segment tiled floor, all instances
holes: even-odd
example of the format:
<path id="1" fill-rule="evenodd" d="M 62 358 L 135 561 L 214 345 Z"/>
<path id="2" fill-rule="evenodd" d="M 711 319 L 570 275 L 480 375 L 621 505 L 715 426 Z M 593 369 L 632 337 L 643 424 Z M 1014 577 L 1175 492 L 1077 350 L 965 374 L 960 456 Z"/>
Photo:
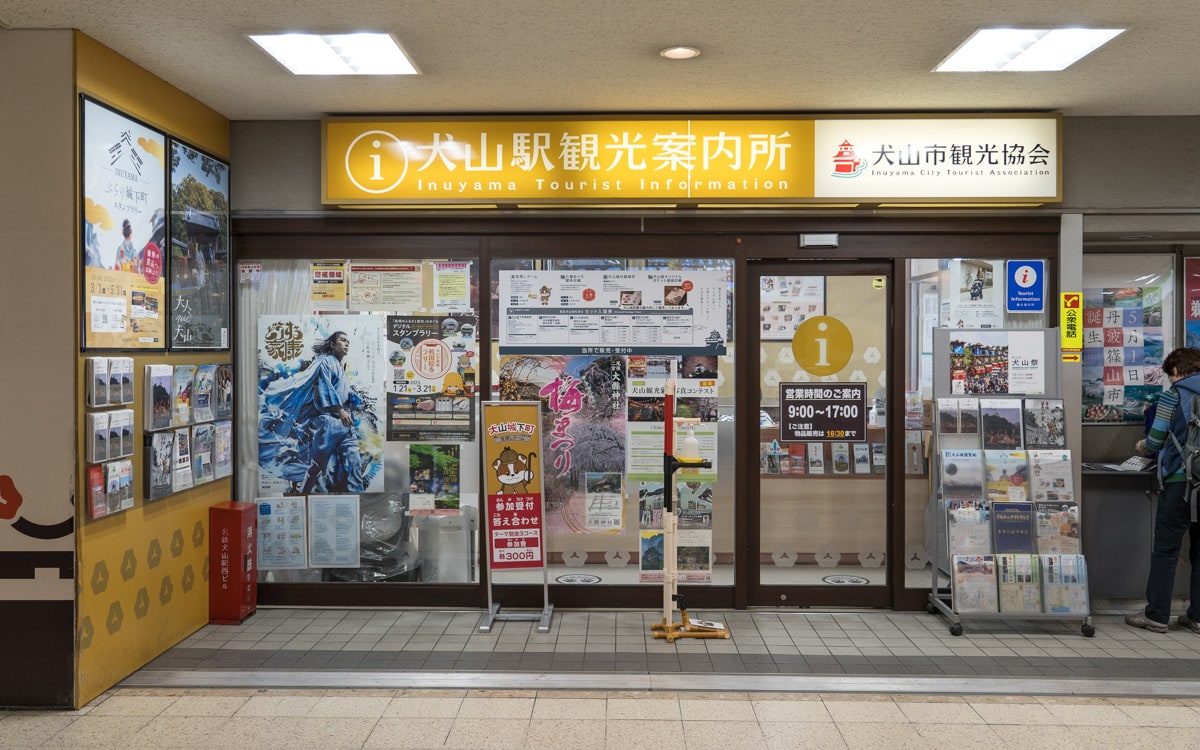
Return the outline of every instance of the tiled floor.
<path id="1" fill-rule="evenodd" d="M 881 612 L 808 613 L 775 611 L 692 612 L 693 616 L 728 623 L 732 639 L 666 641 L 653 638 L 649 625 L 661 619 L 660 612 L 555 611 L 549 633 L 538 633 L 535 621 L 503 621 L 481 634 L 479 611 L 262 609 L 240 626 L 207 626 L 78 712 L 0 712 L 0 747 L 401 748 L 633 748 L 673 749 L 935 747 L 1193 747 L 1200 743 L 1200 636 L 1175 628 L 1164 636 L 1126 627 L 1118 615 L 1095 616 L 1095 638 L 1082 637 L 1079 620 L 967 620 L 963 637 L 952 637 L 941 615 Z"/>
<path id="2" fill-rule="evenodd" d="M 535 621 L 498 621 L 490 633 L 479 632 L 479 611 L 264 609 L 239 626 L 207 626 L 147 666 L 126 684 L 201 687 L 226 685 L 235 673 L 245 686 L 272 687 L 291 674 L 295 686 L 321 686 L 305 681 L 340 672 L 343 685 L 374 687 L 391 672 L 413 673 L 428 686 L 445 686 L 432 680 L 441 674 L 454 681 L 469 673 L 479 686 L 512 687 L 513 674 L 591 675 L 581 682 L 596 686 L 611 673 L 632 684 L 667 675 L 730 679 L 766 675 L 808 679 L 855 676 L 878 678 L 1014 678 L 1112 681 L 1117 680 L 1200 680 L 1200 637 L 1177 627 L 1165 636 L 1128 628 L 1117 614 L 1094 617 L 1095 637 L 1081 635 L 1082 620 L 964 620 L 964 636 L 951 636 L 944 617 L 922 613 L 854 612 L 822 614 L 757 610 L 692 612 L 692 617 L 725 621 L 732 638 L 668 642 L 653 637 L 650 624 L 661 621 L 661 611 L 554 611 L 549 633 L 538 633 Z M 255 674 L 272 676 L 256 683 Z"/>
<path id="3" fill-rule="evenodd" d="M 566 750 L 652 748 L 659 750 L 739 750 L 743 748 L 1080 748 L 1193 747 L 1200 742 L 1200 700 L 1048 697 L 863 695 L 804 693 L 566 691 L 546 690 L 349 690 L 345 691 L 224 689 L 185 690 L 117 688 L 79 712 L 0 713 L 0 743 L 3 747 L 176 748 L 562 748 Z"/>

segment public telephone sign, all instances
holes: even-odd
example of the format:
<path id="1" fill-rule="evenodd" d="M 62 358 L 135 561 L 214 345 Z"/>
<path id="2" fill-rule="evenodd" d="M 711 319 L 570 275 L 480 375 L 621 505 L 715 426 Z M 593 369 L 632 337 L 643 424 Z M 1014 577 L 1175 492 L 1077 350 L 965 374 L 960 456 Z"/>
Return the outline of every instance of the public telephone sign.
<path id="1" fill-rule="evenodd" d="M 1079 292 L 1062 292 L 1060 296 L 1061 301 L 1060 316 L 1061 348 L 1062 352 L 1081 352 L 1083 348 L 1083 335 L 1084 331 L 1083 318 L 1083 294 Z"/>
<path id="2" fill-rule="evenodd" d="M 867 383 L 811 383 L 781 383 L 779 387 L 781 442 L 801 442 L 835 440 L 851 442 L 863 442 L 867 440 Z"/>

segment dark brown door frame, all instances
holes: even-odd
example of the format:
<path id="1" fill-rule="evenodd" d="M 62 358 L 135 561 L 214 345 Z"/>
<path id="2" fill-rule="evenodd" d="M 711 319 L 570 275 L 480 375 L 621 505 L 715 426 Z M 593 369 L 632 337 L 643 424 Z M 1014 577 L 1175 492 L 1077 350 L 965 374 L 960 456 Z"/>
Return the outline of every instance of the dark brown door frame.
<path id="1" fill-rule="evenodd" d="M 894 561 L 903 559 L 892 555 L 894 528 L 903 529 L 903 472 L 899 472 L 901 493 L 896 494 L 892 480 L 897 471 L 889 471 L 885 491 L 885 538 L 888 544 L 887 585 L 882 587 L 790 586 L 767 586 L 758 581 L 760 529 L 758 479 L 753 467 L 758 465 L 753 454 L 758 445 L 758 421 L 745 416 L 758 414 L 760 371 L 757 357 L 746 355 L 754 352 L 759 342 L 756 309 L 750 302 L 761 274 L 823 276 L 853 275 L 886 277 L 888 290 L 887 311 L 889 386 L 897 363 L 892 332 L 895 327 L 895 298 L 894 263 L 881 260 L 856 260 L 764 259 L 748 261 L 746 285 L 742 287 L 743 312 L 738 362 L 740 390 L 737 412 L 745 417 L 739 421 L 739 443 L 745 449 L 738 459 L 744 470 L 739 473 L 739 492 L 746 515 L 741 524 L 747 534 L 743 557 L 738 567 L 746 576 L 739 588 L 745 592 L 747 606 L 826 607 L 892 607 L 892 591 L 897 584 Z M 890 467 L 902 467 L 904 462 L 896 463 L 902 454 L 892 455 L 896 443 L 890 419 L 890 408 L 887 428 L 888 462 Z M 903 569 L 901 564 L 899 583 L 903 587 Z"/>

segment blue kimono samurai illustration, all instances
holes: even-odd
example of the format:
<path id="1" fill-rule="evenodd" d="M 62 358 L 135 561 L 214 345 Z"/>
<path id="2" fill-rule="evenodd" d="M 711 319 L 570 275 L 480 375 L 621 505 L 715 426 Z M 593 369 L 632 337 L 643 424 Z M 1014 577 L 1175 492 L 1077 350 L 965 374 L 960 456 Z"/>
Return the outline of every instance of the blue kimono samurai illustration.
<path id="1" fill-rule="evenodd" d="M 290 483 L 293 491 L 305 494 L 312 492 L 342 492 L 359 493 L 365 490 L 361 456 L 354 421 L 349 411 L 353 397 L 342 361 L 349 349 L 349 340 L 344 332 L 338 331 L 313 347 L 316 357 L 308 367 L 290 376 L 270 383 L 261 395 L 259 439 L 260 469 L 282 477 Z"/>

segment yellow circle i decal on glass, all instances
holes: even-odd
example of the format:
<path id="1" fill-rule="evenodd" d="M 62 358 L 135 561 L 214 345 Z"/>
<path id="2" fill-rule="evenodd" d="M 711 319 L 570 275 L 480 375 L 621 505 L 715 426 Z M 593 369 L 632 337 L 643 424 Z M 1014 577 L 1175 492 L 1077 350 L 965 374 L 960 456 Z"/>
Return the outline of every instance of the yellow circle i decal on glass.
<path id="1" fill-rule="evenodd" d="M 828 316 L 818 316 L 804 321 L 797 328 L 792 341 L 792 350 L 798 365 L 810 374 L 820 376 L 833 374 L 843 369 L 848 363 L 853 351 L 853 337 L 847 326 L 838 319 Z"/>

